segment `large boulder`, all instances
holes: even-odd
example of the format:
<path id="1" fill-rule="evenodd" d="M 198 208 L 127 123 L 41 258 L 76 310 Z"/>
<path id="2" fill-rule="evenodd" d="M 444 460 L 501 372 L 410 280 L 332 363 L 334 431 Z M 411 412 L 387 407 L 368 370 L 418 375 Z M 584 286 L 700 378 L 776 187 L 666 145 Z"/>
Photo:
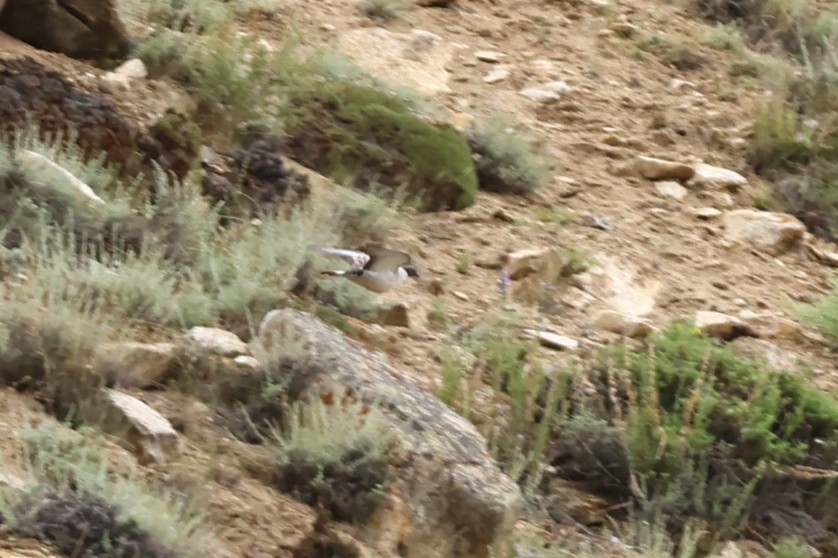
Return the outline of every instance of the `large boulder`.
<path id="1" fill-rule="evenodd" d="M 75 57 L 89 57 L 100 58 L 125 55 L 130 47 L 125 28 L 119 17 L 114 0 L 4 0 L 0 0 L 0 30 L 41 49 L 58 52 Z"/>
<path id="2" fill-rule="evenodd" d="M 348 82 L 336 82 L 316 87 L 301 87 L 287 104 L 292 108 L 285 129 L 289 139 L 285 147 L 289 157 L 341 183 L 348 182 L 358 189 L 368 189 L 379 185 L 385 188 L 379 194 L 404 187 L 408 196 L 418 199 L 420 209 L 430 211 L 463 209 L 473 203 L 478 189 L 478 182 L 469 146 L 463 136 L 450 125 L 432 123 L 416 115 L 405 101 L 376 88 Z"/>
<path id="3" fill-rule="evenodd" d="M 402 468 L 389 492 L 398 502 L 390 506 L 385 521 L 399 526 L 378 525 L 378 531 L 403 533 L 397 541 L 390 541 L 393 553 L 409 557 L 441 556 L 479 558 L 508 555 L 513 527 L 522 508 L 522 498 L 518 486 L 499 470 L 485 446 L 485 442 L 473 425 L 423 389 L 413 380 L 390 366 L 384 356 L 349 342 L 340 331 L 303 312 L 286 309 L 268 312 L 259 328 L 260 341 L 270 347 L 287 341 L 290 335 L 298 337 L 308 354 L 329 365 L 317 367 L 316 377 L 307 377 L 302 394 L 324 398 L 334 389 L 342 389 L 363 401 L 375 401 L 397 433 L 406 452 Z"/>

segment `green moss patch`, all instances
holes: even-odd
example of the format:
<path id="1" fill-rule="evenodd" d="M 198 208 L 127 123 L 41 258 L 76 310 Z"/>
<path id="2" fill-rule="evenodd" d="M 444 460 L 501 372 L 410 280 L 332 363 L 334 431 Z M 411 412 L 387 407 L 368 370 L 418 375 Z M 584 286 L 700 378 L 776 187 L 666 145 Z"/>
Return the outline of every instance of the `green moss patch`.
<path id="1" fill-rule="evenodd" d="M 426 211 L 461 209 L 473 203 L 478 185 L 469 146 L 463 137 L 452 127 L 432 124 L 416 116 L 404 101 L 375 88 L 348 82 L 335 82 L 316 88 L 304 88 L 295 92 L 289 103 L 291 108 L 286 131 L 290 138 L 287 147 L 290 157 L 340 182 L 349 182 L 358 189 L 368 190 L 380 185 L 395 194 L 403 187 L 406 195 L 416 199 L 420 208 Z"/>

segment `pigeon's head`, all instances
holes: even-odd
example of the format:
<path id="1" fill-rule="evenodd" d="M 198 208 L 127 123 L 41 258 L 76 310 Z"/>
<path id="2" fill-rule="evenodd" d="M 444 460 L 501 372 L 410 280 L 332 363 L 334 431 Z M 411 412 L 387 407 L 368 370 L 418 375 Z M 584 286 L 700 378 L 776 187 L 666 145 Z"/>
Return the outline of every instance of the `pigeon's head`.
<path id="1" fill-rule="evenodd" d="M 420 277 L 418 272 L 416 268 L 412 265 L 406 265 L 402 267 L 410 278 L 411 277 L 415 279 L 419 279 Z"/>

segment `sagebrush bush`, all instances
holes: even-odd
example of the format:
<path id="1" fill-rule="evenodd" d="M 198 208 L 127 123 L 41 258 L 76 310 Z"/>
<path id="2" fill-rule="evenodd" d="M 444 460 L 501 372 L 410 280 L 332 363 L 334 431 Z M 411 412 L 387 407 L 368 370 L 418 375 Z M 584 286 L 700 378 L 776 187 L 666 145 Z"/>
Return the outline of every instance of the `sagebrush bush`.
<path id="1" fill-rule="evenodd" d="M 475 164 L 480 190 L 503 193 L 524 194 L 534 191 L 550 182 L 552 178 L 552 167 L 545 156 L 532 146 L 533 139 L 519 130 L 515 130 L 505 119 L 497 117 L 483 122 L 466 132 L 469 145 L 476 158 Z"/>
<path id="2" fill-rule="evenodd" d="M 33 537 L 49 542 L 68 555 L 96 558 L 147 556 L 151 558 L 197 557 L 203 555 L 216 544 L 211 534 L 201 531 L 203 516 L 196 501 L 157 489 L 137 479 L 119 477 L 110 471 L 104 448 L 104 438 L 87 428 L 75 433 L 58 427 L 22 431 L 24 465 L 27 472 L 23 489 L 6 486 L 0 488 L 0 516 L 5 524 L 19 535 Z"/>
<path id="3" fill-rule="evenodd" d="M 345 401 L 344 393 L 338 392 L 324 400 L 317 398 L 295 402 L 276 438 L 280 449 L 274 481 L 279 489 L 312 506 L 322 505 L 336 520 L 364 523 L 376 510 L 383 499 L 382 490 L 390 478 L 389 463 L 389 452 L 397 437 L 377 407 L 353 401 Z"/>

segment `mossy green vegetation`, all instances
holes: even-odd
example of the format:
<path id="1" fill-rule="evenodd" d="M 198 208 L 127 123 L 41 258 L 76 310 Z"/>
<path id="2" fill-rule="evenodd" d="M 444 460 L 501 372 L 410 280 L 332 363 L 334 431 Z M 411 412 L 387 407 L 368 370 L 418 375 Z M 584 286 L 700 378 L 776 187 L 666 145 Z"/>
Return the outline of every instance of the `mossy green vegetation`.
<path id="1" fill-rule="evenodd" d="M 478 425 L 503 468 L 519 482 L 531 498 L 547 497 L 551 478 L 556 476 L 578 482 L 614 501 L 616 511 L 634 508 L 640 518 L 665 515 L 667 528 L 679 531 L 689 517 L 702 518 L 718 541 L 734 535 L 743 523 L 758 521 L 763 511 L 778 499 L 802 502 L 802 513 L 815 513 L 815 502 L 793 483 L 779 484 L 777 480 L 794 476 L 796 470 L 829 470 L 838 455 L 838 399 L 811 386 L 794 371 L 774 370 L 762 362 L 746 358 L 699 332 L 691 323 L 677 322 L 668 329 L 650 336 L 642 345 L 630 342 L 607 345 L 587 365 L 550 368 L 534 344 L 518 337 L 518 326 L 510 315 L 481 323 L 451 340 L 460 348 L 450 347 L 441 354 L 442 398 Z M 826 490 L 825 480 L 807 486 L 806 491 Z"/>
<path id="2" fill-rule="evenodd" d="M 345 81 L 330 81 L 314 87 L 299 88 L 291 93 L 285 131 L 290 138 L 287 147 L 292 157 L 341 183 L 348 183 L 362 190 L 379 184 L 395 189 L 403 187 L 407 195 L 415 199 L 421 210 L 461 209 L 473 203 L 478 187 L 474 166 L 468 144 L 453 127 L 427 122 L 415 114 L 404 100 L 379 89 L 362 84 Z"/>

